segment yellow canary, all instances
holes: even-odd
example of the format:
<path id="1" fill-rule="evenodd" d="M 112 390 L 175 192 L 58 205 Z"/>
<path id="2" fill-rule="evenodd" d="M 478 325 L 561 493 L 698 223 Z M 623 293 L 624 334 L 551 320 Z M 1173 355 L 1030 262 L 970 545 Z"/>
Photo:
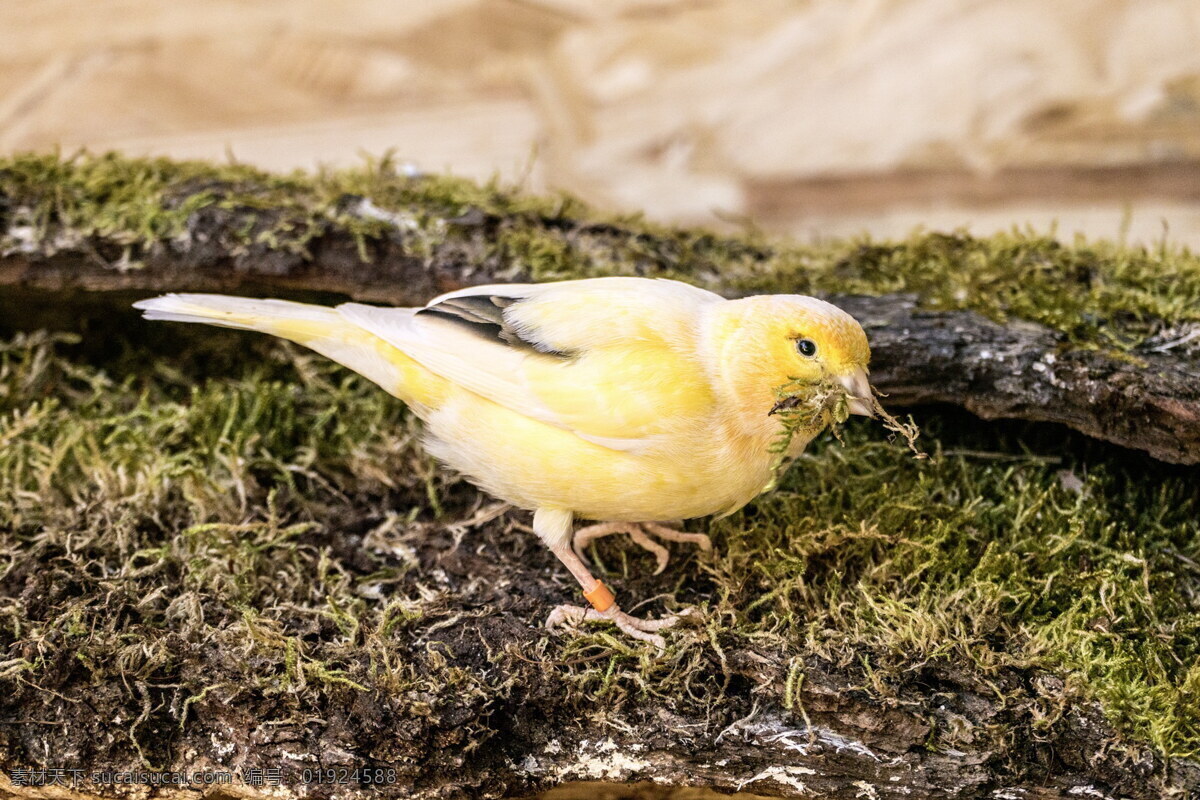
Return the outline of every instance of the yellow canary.
<path id="1" fill-rule="evenodd" d="M 772 481 L 782 423 L 772 412 L 778 402 L 776 388 L 794 381 L 830 382 L 845 388 L 850 413 L 870 415 L 875 403 L 867 380 L 868 344 L 864 331 L 850 315 L 825 301 L 799 295 L 765 295 L 733 300 L 677 281 L 636 278 L 601 278 L 550 283 L 477 286 L 437 297 L 422 308 L 390 308 L 348 303 L 333 308 L 286 301 L 197 294 L 172 294 L 135 303 L 148 319 L 194 322 L 265 332 L 302 344 L 362 374 L 408 404 L 425 424 L 427 450 L 492 495 L 533 513 L 533 529 L 579 581 L 593 607 L 561 606 L 552 611 L 547 625 L 606 618 L 630 635 L 663 646 L 656 631 L 674 624 L 678 616 L 646 621 L 622 612 L 609 589 L 591 575 L 579 552 L 583 544 L 599 536 L 624 532 L 658 556 L 661 571 L 668 553 L 649 536 L 710 546 L 706 535 L 677 532 L 662 522 L 733 512 L 750 501 Z M 792 439 L 788 453 L 798 454 L 817 431 L 808 431 Z M 573 533 L 575 517 L 601 522 Z"/>

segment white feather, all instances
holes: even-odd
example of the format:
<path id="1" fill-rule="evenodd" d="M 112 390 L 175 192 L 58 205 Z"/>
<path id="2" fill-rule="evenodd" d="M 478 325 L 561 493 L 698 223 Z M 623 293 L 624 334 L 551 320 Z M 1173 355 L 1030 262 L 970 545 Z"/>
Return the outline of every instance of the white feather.
<path id="1" fill-rule="evenodd" d="M 206 324 L 223 327 L 264 332 L 296 341 L 337 362 L 356 371 L 394 395 L 399 396 L 403 378 L 395 363 L 389 359 L 386 344 L 350 323 L 333 308 L 275 299 L 260 299 L 208 294 L 169 294 L 133 303 L 134 307 L 143 311 L 146 319 Z M 288 325 L 298 322 L 311 324 L 309 334 L 301 338 L 289 334 Z"/>
<path id="2" fill-rule="evenodd" d="M 484 340 L 453 323 L 433 317 L 418 316 L 413 308 L 389 308 L 348 303 L 340 305 L 336 309 L 345 319 L 389 343 L 435 374 L 503 406 L 533 418 L 565 428 L 555 415 L 543 406 L 523 380 L 522 360 L 529 357 L 553 358 Z"/>
<path id="3" fill-rule="evenodd" d="M 248 298 L 210 294 L 168 294 L 134 303 L 132 307 L 143 310 L 146 319 L 198 323 L 248 330 L 260 330 L 275 320 L 303 320 L 317 322 L 338 322 L 337 312 L 330 308 L 282 300 Z"/>

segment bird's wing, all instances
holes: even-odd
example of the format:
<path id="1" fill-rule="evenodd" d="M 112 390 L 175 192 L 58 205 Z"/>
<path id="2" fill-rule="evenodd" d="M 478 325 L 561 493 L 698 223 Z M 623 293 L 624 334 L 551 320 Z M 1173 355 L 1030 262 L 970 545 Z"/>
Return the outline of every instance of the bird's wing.
<path id="1" fill-rule="evenodd" d="M 431 311 L 446 308 L 452 304 L 471 303 L 478 309 L 486 298 L 500 298 L 503 320 L 513 333 L 543 352 L 571 353 L 636 340 L 672 340 L 691 335 L 697 313 L 704 305 L 722 301 L 719 295 L 678 281 L 627 277 L 607 277 L 540 284 L 495 285 L 472 287 L 433 298 L 426 308 Z"/>
<path id="2" fill-rule="evenodd" d="M 421 309 L 391 309 L 348 303 L 337 308 L 341 315 L 396 347 L 434 373 L 516 412 L 574 432 L 585 439 L 614 449 L 641 450 L 654 446 L 681 418 L 692 418 L 711 406 L 711 391 L 706 373 L 695 352 L 696 325 L 702 307 L 722 300 L 718 295 L 677 282 L 631 278 L 604 278 L 569 282 L 474 287 L 438 297 Z"/>

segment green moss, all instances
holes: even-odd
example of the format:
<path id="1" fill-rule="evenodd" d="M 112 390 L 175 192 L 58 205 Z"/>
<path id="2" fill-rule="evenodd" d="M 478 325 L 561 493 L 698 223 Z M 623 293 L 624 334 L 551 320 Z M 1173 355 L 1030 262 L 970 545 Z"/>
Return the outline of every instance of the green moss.
<path id="1" fill-rule="evenodd" d="M 823 438 L 790 470 L 778 491 L 726 520 L 691 523 L 716 535 L 716 551 L 704 560 L 678 555 L 667 583 L 649 576 L 649 558 L 624 542 L 604 541 L 595 552 L 625 597 L 642 599 L 659 593 L 706 610 L 706 627 L 674 634 L 663 657 L 600 625 L 563 638 L 548 635 L 535 624 L 556 600 L 575 596 L 570 582 L 528 535 L 499 523 L 474 531 L 468 524 L 480 500 L 473 490 L 432 468 L 415 443 L 416 427 L 401 405 L 376 388 L 317 357 L 265 341 L 236 373 L 194 381 L 135 351 L 104 370 L 65 358 L 70 342 L 39 333 L 0 346 L 0 641 L 10 654 L 0 678 L 66 697 L 85 687 L 91 702 L 129 721 L 128 741 L 148 764 L 161 764 L 167 734 L 200 719 L 208 699 L 237 697 L 271 717 L 351 704 L 356 693 L 375 698 L 406 719 L 463 718 L 463 745 L 488 737 L 489 714 L 520 685 L 538 685 L 581 713 L 608 713 L 652 695 L 703 715 L 723 707 L 737 691 L 728 653 L 769 653 L 777 683 L 756 693 L 804 714 L 799 700 L 807 664 L 832 664 L 871 696 L 892 698 L 909 677 L 935 666 L 973 671 L 982 685 L 1009 668 L 1049 670 L 1067 680 L 1068 697 L 1095 697 L 1119 729 L 1171 756 L 1200 754 L 1199 510 L 1195 470 L 1171 469 L 1040 428 L 982 428 L 945 417 L 922 420 L 930 460 L 920 462 L 869 424 L 849 424 L 842 445 Z M 485 587 L 516 574 L 560 577 L 559 589 L 511 584 L 507 612 Z M 935 729 L 930 747 L 957 747 L 961 737 L 1010 733 Z M 523 643 L 518 651 L 497 651 L 499 630 Z M 1061 710 L 1048 703 L 1035 725 L 1053 725 Z M 452 533 L 483 537 L 470 547 L 456 546 Z M 1058 471 L 1071 469 L 1083 486 L 1077 490 Z"/>
<path id="2" fill-rule="evenodd" d="M 1048 670 L 1066 679 L 1068 698 L 1095 697 L 1119 729 L 1169 755 L 1200 755 L 1200 532 L 1195 470 L 1168 468 L 1041 428 L 980 427 L 946 415 L 921 421 L 929 461 L 916 461 L 873 426 L 851 423 L 841 445 L 822 438 L 787 475 L 779 490 L 728 520 L 690 523 L 717 535 L 714 557 L 676 560 L 667 583 L 651 576 L 643 553 L 609 540 L 593 552 L 627 598 L 667 597 L 708 610 L 705 628 L 676 633 L 662 658 L 599 625 L 577 636 L 551 637 L 533 623 L 576 591 L 546 552 L 504 520 L 480 527 L 469 523 L 485 499 L 433 465 L 417 446 L 418 428 L 399 402 L 323 359 L 243 335 L 215 332 L 205 352 L 172 364 L 139 346 L 106 348 L 106 366 L 84 363 L 67 337 L 33 333 L 0 345 L 0 641 L 7 649 L 0 679 L 48 704 L 86 688 L 91 706 L 129 722 L 129 744 L 149 764 L 166 758 L 169 735 L 203 716 L 209 698 L 237 698 L 272 719 L 376 698 L 405 719 L 455 719 L 465 748 L 486 738 L 495 706 L 534 686 L 561 696 L 563 709 L 601 714 L 655 695 L 703 716 L 746 697 L 729 653 L 769 653 L 757 695 L 800 713 L 807 668 L 831 664 L 870 696 L 892 698 L 928 667 L 970 670 L 985 682 L 1009 669 Z M 97 235 L 120 246 L 127 269 L 159 248 L 178 247 L 199 214 L 233 213 L 240 246 L 299 253 L 331 226 L 352 232 L 365 259 L 376 239 L 399 224 L 407 254 L 426 259 L 452 250 L 511 278 L 625 274 L 675 277 L 736 292 L 912 292 L 929 308 L 963 308 L 1050 325 L 1080 345 L 1133 350 L 1200 323 L 1200 259 L 1183 251 L 1127 249 L 1014 234 L 985 239 L 931 233 L 893 244 L 846 242 L 808 247 L 596 216 L 573 200 L 535 198 L 448 177 L 401 175 L 387 160 L 344 172 L 274 177 L 245 167 L 99 157 L 29 156 L 0 161 L 0 217 L 10 235 L 0 248 L 51 247 L 64 237 Z M 955 747 L 961 737 L 1013 734 L 938 728 L 928 746 Z M 1047 700 L 1033 726 L 1054 726 L 1062 708 Z M 245 357 L 213 356 L 223 343 Z M 492 651 L 503 636 L 522 647 Z"/>
<path id="3" fill-rule="evenodd" d="M 716 584 L 741 588 L 725 605 L 749 630 L 772 631 L 791 647 L 844 663 L 866 658 L 875 681 L 916 669 L 926 662 L 966 663 L 985 676 L 1004 666 L 1048 665 L 1078 681 L 1124 729 L 1173 755 L 1195 754 L 1200 746 L 1200 697 L 1197 693 L 1200 615 L 1186 588 L 1195 586 L 1185 563 L 1200 553 L 1200 508 L 1192 475 L 1171 478 L 1169 471 L 1122 467 L 1117 459 L 1081 459 L 1088 468 L 1080 492 L 1063 487 L 1057 459 L 1020 455 L 1022 442 L 957 436 L 934 420 L 924 431 L 941 445 L 930 462 L 915 462 L 859 424 L 847 434 L 847 447 L 827 444 L 804 457 L 780 492 L 743 516 L 720 522 L 727 544 L 711 566 Z"/>
<path id="4" fill-rule="evenodd" d="M 451 262 L 487 263 L 494 276 L 543 280 L 616 274 L 674 277 L 731 292 L 913 293 L 930 309 L 973 309 L 996 319 L 1028 319 L 1062 331 L 1077 345 L 1130 350 L 1200 325 L 1200 259 L 1185 250 L 1132 248 L 1081 241 L 1065 245 L 1049 237 L 1018 232 L 982 239 L 960 234 L 920 234 L 900 243 L 846 242 L 802 246 L 749 233 L 735 237 L 653 224 L 634 216 L 604 216 L 569 197 L 533 197 L 492 182 L 484 186 L 449 176 L 404 174 L 388 156 L 352 170 L 272 175 L 245 166 L 134 159 L 112 156 L 21 156 L 0 160 L 0 217 L 11 215 L 0 251 L 38 246 L 49 247 L 96 234 L 125 250 L 110 257 L 133 269 L 150 253 L 163 248 L 188 249 L 188 225 L 204 214 L 223 213 L 237 220 L 228 251 L 250 248 L 307 256 L 312 238 L 334 229 L 353 235 L 363 261 L 371 260 L 371 244 L 399 225 L 407 254 L 428 261 L 444 253 Z"/>

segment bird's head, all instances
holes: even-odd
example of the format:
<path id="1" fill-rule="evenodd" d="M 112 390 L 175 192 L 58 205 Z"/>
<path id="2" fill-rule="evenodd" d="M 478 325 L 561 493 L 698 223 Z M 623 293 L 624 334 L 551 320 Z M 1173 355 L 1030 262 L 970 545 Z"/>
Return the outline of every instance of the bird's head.
<path id="1" fill-rule="evenodd" d="M 835 383 L 846 389 L 849 413 L 872 416 L 875 405 L 867 374 L 870 352 L 865 332 L 853 317 L 830 303 L 809 297 L 796 295 L 764 295 L 729 301 L 718 306 L 709 321 L 707 343 L 717 370 L 715 379 L 745 418 L 756 427 L 778 402 L 777 389 L 790 383 Z"/>

